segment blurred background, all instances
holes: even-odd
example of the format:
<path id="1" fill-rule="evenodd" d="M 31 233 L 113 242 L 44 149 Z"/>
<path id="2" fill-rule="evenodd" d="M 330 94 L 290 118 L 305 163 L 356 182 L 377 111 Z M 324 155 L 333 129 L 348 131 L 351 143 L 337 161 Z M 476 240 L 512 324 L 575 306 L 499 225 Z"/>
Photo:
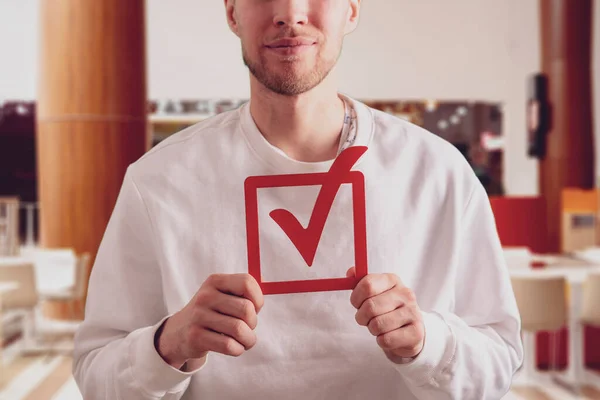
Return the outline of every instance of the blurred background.
<path id="1" fill-rule="evenodd" d="M 600 399 L 600 167 L 597 162 L 600 136 L 600 5 L 595 0 L 372 0 L 363 2 L 360 28 L 346 39 L 339 65 L 341 91 L 371 106 L 418 124 L 454 144 L 466 157 L 489 194 L 522 317 L 526 359 L 506 399 Z M 84 314 L 87 280 L 127 166 L 169 135 L 221 112 L 240 107 L 249 97 L 248 73 L 241 60 L 239 40 L 228 30 L 222 0 L 0 0 L 0 399 L 82 399 L 71 376 L 72 337 Z"/>

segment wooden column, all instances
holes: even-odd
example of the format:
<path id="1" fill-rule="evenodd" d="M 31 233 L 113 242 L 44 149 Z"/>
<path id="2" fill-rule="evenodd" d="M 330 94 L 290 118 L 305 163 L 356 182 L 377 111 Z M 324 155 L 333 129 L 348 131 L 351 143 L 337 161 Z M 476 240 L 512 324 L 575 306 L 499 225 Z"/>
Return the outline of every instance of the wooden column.
<path id="1" fill-rule="evenodd" d="M 548 204 L 548 215 L 549 251 L 554 252 L 560 251 L 561 235 L 561 192 L 564 187 L 593 188 L 595 172 L 592 115 L 592 78 L 591 69 L 592 17 L 592 0 L 541 0 L 540 10 L 542 61 L 542 72 L 548 76 L 549 98 L 552 110 L 552 119 L 550 132 L 547 137 L 547 154 L 540 164 L 539 173 L 540 193 L 546 197 Z"/>
<path id="2" fill-rule="evenodd" d="M 36 147 L 38 162 L 38 179 L 40 210 L 40 241 L 43 248 L 74 248 L 77 253 L 91 252 L 93 261 L 115 203 L 127 166 L 145 153 L 149 146 L 146 97 L 145 0 L 42 0 L 40 12 L 41 29 Z M 61 307 L 46 307 L 46 311 L 56 316 L 65 315 Z"/>

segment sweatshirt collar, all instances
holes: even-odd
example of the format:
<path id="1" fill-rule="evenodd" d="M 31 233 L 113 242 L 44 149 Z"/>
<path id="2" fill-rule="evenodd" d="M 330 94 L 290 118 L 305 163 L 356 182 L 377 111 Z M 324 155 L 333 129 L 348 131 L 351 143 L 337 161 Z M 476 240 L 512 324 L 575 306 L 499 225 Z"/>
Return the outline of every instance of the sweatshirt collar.
<path id="1" fill-rule="evenodd" d="M 330 160 L 321 162 L 304 162 L 295 160 L 286 155 L 283 151 L 268 142 L 259 130 L 250 112 L 250 101 L 238 108 L 241 123 L 240 128 L 253 152 L 263 161 L 280 173 L 324 172 L 328 171 L 334 160 Z M 357 120 L 357 135 L 355 140 L 353 146 L 367 146 L 370 144 L 374 129 L 373 116 L 372 110 L 364 104 L 347 96 L 340 94 L 339 96 L 351 106 L 355 109 Z"/>

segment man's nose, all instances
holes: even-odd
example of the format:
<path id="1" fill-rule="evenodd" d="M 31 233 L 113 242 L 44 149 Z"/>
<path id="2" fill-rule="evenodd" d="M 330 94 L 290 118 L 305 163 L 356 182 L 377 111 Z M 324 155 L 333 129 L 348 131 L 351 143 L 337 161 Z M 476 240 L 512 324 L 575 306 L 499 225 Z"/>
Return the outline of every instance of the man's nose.
<path id="1" fill-rule="evenodd" d="M 276 10 L 273 22 L 278 27 L 286 26 L 305 25 L 308 23 L 308 4 L 309 0 L 277 0 Z"/>

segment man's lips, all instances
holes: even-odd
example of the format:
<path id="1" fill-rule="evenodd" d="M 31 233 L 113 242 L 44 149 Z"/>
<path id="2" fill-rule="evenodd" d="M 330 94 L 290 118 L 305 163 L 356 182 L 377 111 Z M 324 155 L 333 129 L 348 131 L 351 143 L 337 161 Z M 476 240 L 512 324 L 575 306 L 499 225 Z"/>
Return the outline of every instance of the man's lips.
<path id="1" fill-rule="evenodd" d="M 316 41 L 312 39 L 303 37 L 297 37 L 293 38 L 285 38 L 274 41 L 266 45 L 267 48 L 275 49 L 280 48 L 290 48 L 302 46 L 310 46 L 315 45 Z"/>

